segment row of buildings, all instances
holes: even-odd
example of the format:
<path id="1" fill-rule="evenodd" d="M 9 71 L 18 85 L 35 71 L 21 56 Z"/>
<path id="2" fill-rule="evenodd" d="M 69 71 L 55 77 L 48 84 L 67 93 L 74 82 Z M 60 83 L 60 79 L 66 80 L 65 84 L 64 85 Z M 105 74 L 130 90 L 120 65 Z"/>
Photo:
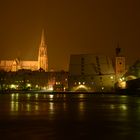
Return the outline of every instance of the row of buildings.
<path id="1" fill-rule="evenodd" d="M 91 54 L 84 54 L 72 55 L 70 56 L 69 69 L 68 71 L 48 71 L 48 64 L 47 45 L 44 31 L 43 29 L 41 38 L 41 42 L 39 46 L 38 59 L 37 61 L 23 61 L 19 59 L 11 60 L 0 60 L 0 89 L 13 89 L 24 90 L 22 89 L 29 90 L 34 90 L 57 91 L 90 91 L 88 92 L 114 91 L 116 85 L 121 88 L 125 88 L 126 84 L 125 80 L 123 76 L 126 72 L 125 63 L 125 57 L 121 55 L 121 50 L 118 45 L 116 49 L 116 57 L 112 58 L 108 56 L 104 56 Z"/>

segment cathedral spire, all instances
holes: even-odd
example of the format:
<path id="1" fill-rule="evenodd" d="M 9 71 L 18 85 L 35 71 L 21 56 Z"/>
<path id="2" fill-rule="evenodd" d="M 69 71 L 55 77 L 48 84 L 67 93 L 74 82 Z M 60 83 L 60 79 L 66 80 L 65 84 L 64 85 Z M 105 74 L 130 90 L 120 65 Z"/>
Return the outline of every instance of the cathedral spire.
<path id="1" fill-rule="evenodd" d="M 43 69 L 44 71 L 48 71 L 48 61 L 47 50 L 47 46 L 45 36 L 45 31 L 43 28 L 41 38 L 41 42 L 39 47 L 38 62 L 38 69 Z"/>
<path id="2" fill-rule="evenodd" d="M 42 29 L 41 41 L 41 45 L 39 46 L 45 46 L 46 44 L 45 35 L 45 31 L 46 30 Z"/>

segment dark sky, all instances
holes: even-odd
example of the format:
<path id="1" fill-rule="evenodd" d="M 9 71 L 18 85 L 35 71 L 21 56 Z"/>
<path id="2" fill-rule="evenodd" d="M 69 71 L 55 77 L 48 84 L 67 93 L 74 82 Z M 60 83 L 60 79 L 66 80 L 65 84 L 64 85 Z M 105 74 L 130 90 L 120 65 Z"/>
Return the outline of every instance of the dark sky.
<path id="1" fill-rule="evenodd" d="M 32 60 L 37 59 L 39 45 L 42 28 L 45 28 L 47 33 L 48 50 L 49 64 L 49 68 L 53 68 L 57 70 L 63 69 L 66 70 L 68 69 L 69 58 L 71 54 L 87 53 L 100 54 L 112 56 L 114 55 L 114 50 L 118 41 L 119 41 L 120 47 L 122 47 L 123 53 L 127 58 L 127 62 L 131 64 L 139 57 L 140 53 L 140 0 L 0 0 L 0 59 L 13 59 L 17 57 L 27 60 L 31 59 Z"/>

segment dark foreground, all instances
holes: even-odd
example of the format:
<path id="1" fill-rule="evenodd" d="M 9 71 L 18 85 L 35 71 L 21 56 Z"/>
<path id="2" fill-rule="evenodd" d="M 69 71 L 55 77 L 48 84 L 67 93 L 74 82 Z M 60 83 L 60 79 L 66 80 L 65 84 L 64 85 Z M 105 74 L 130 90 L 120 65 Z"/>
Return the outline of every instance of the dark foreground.
<path id="1" fill-rule="evenodd" d="M 92 139 L 97 140 L 140 140 L 140 97 L 138 96 L 115 95 L 107 94 L 106 95 L 100 94 L 54 94 L 56 95 L 50 94 L 17 94 L 0 94 L 0 140 L 10 139 L 25 140 L 27 139 L 32 140 L 81 140 L 88 140 Z"/>

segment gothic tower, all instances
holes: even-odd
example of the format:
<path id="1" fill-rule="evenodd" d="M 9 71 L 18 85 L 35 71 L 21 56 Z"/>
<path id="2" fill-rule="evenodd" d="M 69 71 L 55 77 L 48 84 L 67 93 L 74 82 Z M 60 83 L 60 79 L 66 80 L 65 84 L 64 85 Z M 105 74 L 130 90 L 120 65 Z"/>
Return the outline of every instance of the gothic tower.
<path id="1" fill-rule="evenodd" d="M 39 47 L 38 62 L 38 69 L 41 69 L 45 71 L 48 71 L 48 61 L 47 50 L 47 46 L 45 38 L 45 33 L 43 29 L 42 31 L 41 42 Z"/>
<path id="2" fill-rule="evenodd" d="M 118 82 L 119 78 L 121 78 L 125 72 L 125 57 L 121 55 L 121 47 L 120 49 L 119 44 L 116 49 L 116 55 L 115 62 L 116 60 L 115 65 L 115 67 L 116 79 Z"/>

